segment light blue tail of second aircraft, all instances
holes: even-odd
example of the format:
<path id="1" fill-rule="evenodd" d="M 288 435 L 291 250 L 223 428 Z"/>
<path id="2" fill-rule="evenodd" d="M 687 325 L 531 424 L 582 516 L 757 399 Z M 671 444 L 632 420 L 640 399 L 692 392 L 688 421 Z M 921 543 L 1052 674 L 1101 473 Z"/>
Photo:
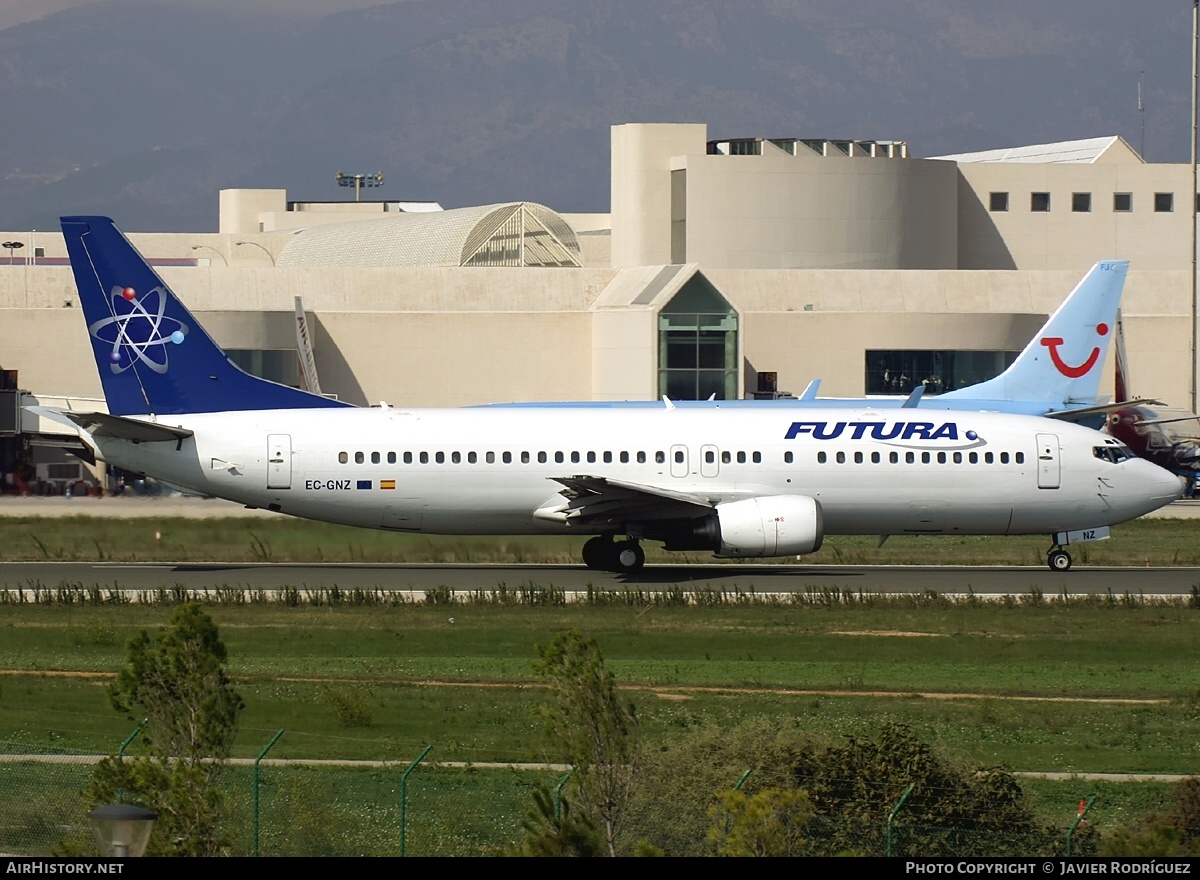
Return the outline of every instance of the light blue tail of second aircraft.
<path id="1" fill-rule="evenodd" d="M 1114 333 L 1129 261 L 1114 260 L 1096 263 L 1007 370 L 994 379 L 937 396 L 939 401 L 956 399 L 1039 402 L 1059 407 L 1071 404 L 1094 404 L 1097 398 L 1105 356 Z"/>
<path id="2" fill-rule="evenodd" d="M 113 415 L 172 414 L 346 406 L 339 402 L 250 375 L 237 367 L 211 338 L 109 218 L 96 216 L 61 217 L 63 232 L 109 411 Z"/>

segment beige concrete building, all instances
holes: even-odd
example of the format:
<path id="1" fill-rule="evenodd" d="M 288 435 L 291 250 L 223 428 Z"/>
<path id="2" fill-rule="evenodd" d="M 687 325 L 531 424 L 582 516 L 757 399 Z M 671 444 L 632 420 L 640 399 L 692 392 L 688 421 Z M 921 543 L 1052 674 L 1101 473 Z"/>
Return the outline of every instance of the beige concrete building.
<path id="1" fill-rule="evenodd" d="M 799 392 L 814 377 L 829 396 L 855 396 L 879 390 L 874 376 L 885 361 L 909 365 L 914 379 L 940 369 L 943 387 L 958 387 L 999 372 L 1096 259 L 1132 260 L 1123 306 L 1136 392 L 1189 406 L 1191 366 L 1191 171 L 1187 165 L 1149 165 L 1116 137 L 928 159 L 913 158 L 903 142 L 746 138 L 714 142 L 703 125 L 616 125 L 612 132 L 611 214 L 563 215 L 531 202 L 445 210 L 432 202 L 289 203 L 283 190 L 221 191 L 219 231 L 207 234 L 134 234 L 129 237 L 239 363 L 274 379 L 299 384 L 294 298 L 303 301 L 322 390 L 358 404 L 465 405 L 496 401 L 741 396 L 760 390 L 760 374 L 775 374 L 779 391 Z M 18 371 L 20 387 L 50 395 L 99 396 L 100 388 L 61 235 L 12 231 L 0 236 L 28 245 L 0 262 L 0 367 Z"/>

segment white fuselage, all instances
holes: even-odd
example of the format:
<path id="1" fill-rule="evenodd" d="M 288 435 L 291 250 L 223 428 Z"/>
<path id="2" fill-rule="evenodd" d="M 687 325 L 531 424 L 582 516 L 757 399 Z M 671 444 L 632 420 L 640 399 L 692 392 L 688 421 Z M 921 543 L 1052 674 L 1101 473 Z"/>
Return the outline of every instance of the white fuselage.
<path id="1" fill-rule="evenodd" d="M 103 458 L 114 465 L 214 496 L 307 518 L 366 527 L 449 534 L 516 534 L 582 530 L 545 513 L 565 503 L 555 478 L 587 475 L 705 499 L 712 506 L 753 497 L 789 495 L 815 497 L 823 514 L 825 534 L 1032 534 L 1111 525 L 1152 511 L 1179 496 L 1179 479 L 1145 461 L 1095 451 L 1116 442 L 1088 428 L 1033 417 L 992 413 L 830 409 L 762 410 L 565 410 L 517 409 L 325 409 L 236 412 L 160 417 L 157 423 L 190 429 L 195 435 L 181 441 L 133 442 L 100 436 L 92 438 Z"/>

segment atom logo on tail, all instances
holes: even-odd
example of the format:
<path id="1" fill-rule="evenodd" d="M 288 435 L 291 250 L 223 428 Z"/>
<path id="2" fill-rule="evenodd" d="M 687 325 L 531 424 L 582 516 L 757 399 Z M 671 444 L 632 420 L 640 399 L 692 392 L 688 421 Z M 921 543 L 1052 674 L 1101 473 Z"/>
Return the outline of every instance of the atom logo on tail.
<path id="1" fill-rule="evenodd" d="M 1064 342 L 1063 337 L 1045 337 L 1040 340 L 1041 344 L 1048 348 L 1052 362 L 1058 371 L 1068 378 L 1075 379 L 1080 378 L 1089 372 L 1095 365 L 1101 353 L 1099 347 L 1094 347 L 1085 361 L 1077 366 L 1068 365 L 1062 358 L 1058 349 Z M 1108 325 L 1104 323 L 1099 323 L 1096 329 L 1097 334 L 1103 337 L 1107 335 L 1109 331 Z"/>
<path id="2" fill-rule="evenodd" d="M 184 323 L 164 315 L 168 297 L 162 287 L 156 287 L 140 299 L 132 287 L 113 287 L 110 295 L 112 316 L 92 323 L 88 327 L 91 337 L 113 347 L 109 356 L 111 372 L 120 374 L 139 362 L 157 373 L 164 374 L 168 368 L 167 344 L 183 344 L 189 329 Z"/>

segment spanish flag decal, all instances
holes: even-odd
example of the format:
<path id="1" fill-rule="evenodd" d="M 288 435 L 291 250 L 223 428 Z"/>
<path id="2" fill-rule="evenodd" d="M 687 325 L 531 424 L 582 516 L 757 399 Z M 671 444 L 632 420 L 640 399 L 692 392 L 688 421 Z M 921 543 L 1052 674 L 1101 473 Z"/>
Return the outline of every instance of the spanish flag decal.
<path id="1" fill-rule="evenodd" d="M 380 480 L 380 490 L 394 490 L 396 485 L 394 480 Z"/>

